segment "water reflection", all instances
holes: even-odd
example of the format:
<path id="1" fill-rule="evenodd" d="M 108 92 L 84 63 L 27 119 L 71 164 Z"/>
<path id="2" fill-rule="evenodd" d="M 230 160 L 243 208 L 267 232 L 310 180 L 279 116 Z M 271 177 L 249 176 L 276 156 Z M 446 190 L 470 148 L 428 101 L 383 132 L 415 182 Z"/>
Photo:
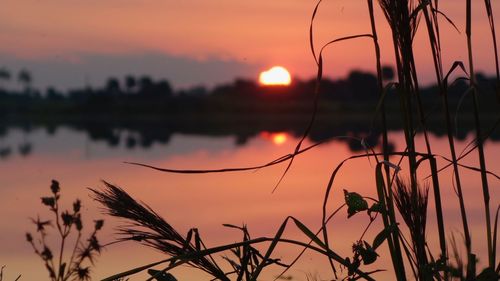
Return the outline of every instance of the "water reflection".
<path id="1" fill-rule="evenodd" d="M 45 215 L 38 198 L 45 195 L 51 179 L 55 178 L 61 182 L 65 203 L 70 204 L 75 197 L 83 199 L 86 223 L 92 223 L 92 219 L 105 218 L 106 222 L 102 239 L 103 243 L 114 240 L 113 227 L 119 223 L 100 214 L 98 206 L 89 199 L 86 187 L 100 187 L 99 179 L 104 179 L 121 186 L 135 198 L 148 204 L 184 234 L 192 227 L 198 227 L 210 247 L 240 240 L 238 232 L 229 231 L 220 225 L 226 223 L 237 225 L 246 224 L 254 237 L 273 235 L 286 216 L 293 215 L 315 230 L 319 227 L 322 201 L 326 184 L 333 168 L 354 152 L 346 141 L 334 140 L 297 157 L 288 175 L 275 193 L 270 193 L 287 164 L 252 172 L 202 175 L 171 175 L 123 164 L 131 160 L 162 167 L 199 169 L 250 166 L 265 163 L 293 151 L 298 140 L 292 133 L 267 131 L 248 138 L 245 145 L 238 145 L 236 135 L 199 136 L 177 133 L 171 135 L 167 145 L 155 141 L 145 150 L 138 141 L 134 149 L 129 149 L 125 141 L 129 135 L 134 139 L 141 137 L 135 131 L 119 130 L 114 132 L 120 141 L 119 145 L 111 146 L 105 141 L 94 141 L 84 132 L 62 126 L 51 132 L 43 128 L 31 127 L 29 133 L 19 129 L 10 129 L 0 143 L 11 148 L 9 160 L 0 162 L 2 187 L 0 210 L 10 217 L 1 219 L 0 260 L 12 274 L 22 274 L 25 280 L 39 280 L 46 275 L 45 269 L 24 240 L 24 233 L 32 227 L 28 218 Z M 129 243 L 108 248 L 98 260 L 92 277 L 96 280 L 127 269 L 165 258 L 156 252 Z M 342 190 L 346 189 L 375 197 L 373 164 L 363 158 L 345 163 L 334 186 L 329 208 L 333 210 L 341 204 L 343 197 Z M 475 252 L 483 253 L 486 248 L 484 241 L 482 203 L 477 189 L 478 173 L 464 170 L 465 198 L 473 232 Z M 353 240 L 359 237 L 368 221 L 365 216 L 356 216 L 346 221 L 347 212 L 341 212 L 332 223 L 332 246 L 344 256 L 349 256 Z M 447 234 L 455 233 L 459 237 L 460 221 L 457 202 L 449 169 L 443 173 L 442 193 Z M 329 276 L 328 261 L 309 253 L 291 273 L 293 280 L 306 280 L 306 274 L 317 274 L 324 279 Z M 185 268 L 180 268 L 173 273 L 180 280 L 209 280 L 207 276 Z M 435 235 L 434 214 L 429 214 L 429 242 L 431 250 L 438 245 Z M 447 154 L 447 139 L 431 135 L 435 150 Z M 289 262 L 301 249 L 283 248 L 275 254 Z M 26 158 L 19 153 L 18 144 L 31 142 L 36 151 Z M 491 202 L 500 202 L 500 182 L 491 180 Z M 404 135 L 394 132 L 389 136 L 394 142 L 394 149 L 402 151 Z M 498 155 L 500 148 L 498 143 L 486 142 L 486 155 Z M 494 157 L 487 157 L 488 166 L 491 171 L 500 171 L 500 161 Z M 381 260 L 373 267 L 387 269 L 387 254 L 381 254 Z M 287 237 L 301 239 L 300 232 L 292 229 L 286 231 Z M 477 165 L 475 157 L 472 155 L 463 160 L 466 165 Z M 377 280 L 392 280 L 391 272 L 379 274 Z M 472 137 L 457 142 L 457 150 L 465 147 Z M 373 238 L 382 227 L 377 225 L 367 235 Z M 273 140 L 281 135 L 287 140 L 277 146 Z M 266 278 L 271 280 L 276 272 L 269 272 Z M 419 136 L 416 144 L 423 145 L 423 139 Z M 144 280 L 143 276 L 130 280 Z M 306 140 L 305 146 L 311 144 L 311 140 Z"/>
<path id="2" fill-rule="evenodd" d="M 168 146 L 173 136 L 180 134 L 215 137 L 231 137 L 235 146 L 242 146 L 247 145 L 249 139 L 259 136 L 269 140 L 278 145 L 286 142 L 291 138 L 301 137 L 307 124 L 308 116 L 285 115 L 283 116 L 254 116 L 250 117 L 222 116 L 203 117 L 199 116 L 179 116 L 175 118 L 164 118 L 140 120 L 132 119 L 123 119 L 79 118 L 68 120 L 53 119 L 47 120 L 7 120 L 0 124 L 0 159 L 7 159 L 14 154 L 28 156 L 37 149 L 31 140 L 31 136 L 34 131 L 44 130 L 48 135 L 55 136 L 58 131 L 67 129 L 85 134 L 91 143 L 105 143 L 111 148 L 120 148 L 146 150 L 156 145 Z M 333 115 L 319 116 L 309 136 L 310 142 L 319 142 L 342 136 L 341 141 L 347 143 L 351 151 L 355 152 L 365 150 L 364 144 L 375 148 L 380 145 L 380 132 L 372 121 L 370 116 L 358 118 L 338 118 Z M 465 139 L 472 129 L 471 120 L 463 119 L 457 119 L 458 129 L 455 137 L 460 140 Z M 428 120 L 429 131 L 438 136 L 445 135 L 445 127 L 437 121 Z M 390 122 L 388 127 L 390 131 L 397 131 L 401 129 L 401 125 L 396 118 Z M 22 138 L 17 138 L 15 143 L 8 142 L 9 136 L 14 131 L 22 131 Z M 496 141 L 500 140 L 500 130 L 493 130 L 490 136 L 490 140 Z M 485 132 L 489 130 L 495 120 L 485 120 Z M 395 144 L 389 143 L 391 150 Z"/>

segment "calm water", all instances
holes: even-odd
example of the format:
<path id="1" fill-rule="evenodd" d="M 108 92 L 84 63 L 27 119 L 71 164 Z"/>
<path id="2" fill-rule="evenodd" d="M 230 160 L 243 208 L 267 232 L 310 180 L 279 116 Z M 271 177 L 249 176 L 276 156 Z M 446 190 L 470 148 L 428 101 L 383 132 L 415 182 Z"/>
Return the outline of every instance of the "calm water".
<path id="1" fill-rule="evenodd" d="M 137 199 L 147 203 L 183 234 L 193 227 L 198 227 L 208 247 L 239 241 L 240 232 L 222 227 L 223 223 L 247 225 L 253 237 L 273 236 L 286 216 L 293 215 L 314 230 L 320 226 L 323 195 L 331 172 L 341 161 L 353 154 L 345 142 L 331 141 L 297 158 L 289 173 L 275 193 L 270 193 L 287 164 L 283 164 L 253 172 L 199 175 L 182 175 L 168 174 L 124 164 L 125 160 L 172 168 L 208 169 L 257 165 L 265 163 L 293 151 L 298 139 L 286 133 L 261 133 L 248 139 L 245 145 L 235 145 L 239 141 L 232 137 L 212 137 L 176 134 L 170 137 L 168 144 L 154 143 L 148 148 L 128 149 L 124 143 L 113 147 L 103 141 L 93 141 L 84 133 L 62 128 L 51 134 L 40 128 L 27 133 L 17 129 L 9 129 L 0 141 L 0 147 L 4 148 L 0 162 L 2 195 L 0 199 L 0 265 L 6 265 L 4 280 L 12 280 L 22 273 L 22 280 L 44 280 L 47 274 L 41 262 L 24 239 L 25 231 L 35 231 L 28 218 L 39 216 L 49 218 L 47 210 L 41 206 L 39 197 L 48 195 L 51 178 L 60 181 L 62 189 L 62 202 L 69 208 L 75 197 L 82 198 L 84 205 L 84 218 L 89 226 L 93 219 L 102 218 L 106 220 L 104 230 L 100 237 L 102 243 L 114 241 L 113 228 L 120 223 L 101 214 L 99 208 L 89 197 L 88 187 L 101 188 L 101 179 L 119 185 Z M 156 261 L 166 257 L 153 250 L 130 243 L 110 246 L 99 257 L 92 275 L 95 280 L 141 265 Z M 343 189 L 375 197 L 374 165 L 365 159 L 349 162 L 343 167 L 334 187 L 329 209 L 333 210 L 343 202 Z M 481 227 L 484 223 L 479 174 L 463 170 L 466 204 L 472 230 L 474 251 L 484 258 L 485 246 L 485 235 Z M 351 256 L 351 245 L 361 234 L 368 221 L 366 215 L 359 214 L 348 220 L 346 211 L 342 211 L 330 225 L 332 247 L 343 256 Z M 441 178 L 447 234 L 455 233 L 460 240 L 460 221 L 456 196 L 452 188 L 450 171 L 445 171 Z M 324 258 L 309 253 L 288 273 L 296 280 L 306 280 L 306 274 L 317 274 L 325 279 L 330 277 L 330 271 Z M 486 142 L 486 151 L 489 171 L 500 173 L 500 143 Z M 180 280 L 211 280 L 208 276 L 188 268 L 179 268 L 172 272 Z M 429 239 L 431 249 L 437 249 L 433 204 L 431 195 L 429 217 Z M 490 176 L 492 210 L 500 201 L 500 182 Z M 280 247 L 274 256 L 289 262 L 301 249 Z M 432 136 L 434 151 L 448 156 L 446 138 Z M 367 269 L 390 269 L 385 253 L 378 262 Z M 390 133 L 397 150 L 403 149 L 402 133 Z M 285 236 L 307 241 L 291 224 Z M 369 242 L 381 229 L 381 224 L 375 224 L 366 236 Z M 278 271 L 269 269 L 261 280 L 272 280 Z M 462 163 L 476 166 L 476 155 L 472 154 Z M 458 142 L 459 151 L 471 140 L 470 136 Z M 392 278 L 390 273 L 379 273 L 377 279 Z M 144 280 L 144 275 L 136 275 L 130 280 Z M 421 178 L 427 175 L 422 171 Z"/>

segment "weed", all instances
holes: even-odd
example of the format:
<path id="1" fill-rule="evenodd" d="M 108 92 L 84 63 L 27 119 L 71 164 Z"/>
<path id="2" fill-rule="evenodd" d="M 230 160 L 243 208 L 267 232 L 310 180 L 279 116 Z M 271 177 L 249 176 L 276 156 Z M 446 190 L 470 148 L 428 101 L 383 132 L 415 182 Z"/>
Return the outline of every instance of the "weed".
<path id="1" fill-rule="evenodd" d="M 60 204 L 61 191 L 59 182 L 53 179 L 50 187 L 52 194 L 46 197 L 42 197 L 41 201 L 43 205 L 48 207 L 53 216 L 53 220 L 43 220 L 39 216 L 35 219 L 31 219 L 36 228 L 36 238 L 30 232 L 26 233 L 26 240 L 32 247 L 34 251 L 42 260 L 49 274 L 50 280 L 55 281 L 78 280 L 90 280 L 90 272 L 95 260 L 96 255 L 100 254 L 102 247 L 97 238 L 97 234 L 103 226 L 103 220 L 96 220 L 92 231 L 85 241 L 83 235 L 83 227 L 81 212 L 82 205 L 80 200 L 76 199 L 73 204 L 72 210 L 62 210 Z M 58 235 L 60 245 L 54 252 L 48 242 L 49 229 L 55 229 Z M 76 239 L 73 245 L 66 245 L 71 234 L 76 231 Z M 68 254 L 66 246 L 71 246 Z"/>

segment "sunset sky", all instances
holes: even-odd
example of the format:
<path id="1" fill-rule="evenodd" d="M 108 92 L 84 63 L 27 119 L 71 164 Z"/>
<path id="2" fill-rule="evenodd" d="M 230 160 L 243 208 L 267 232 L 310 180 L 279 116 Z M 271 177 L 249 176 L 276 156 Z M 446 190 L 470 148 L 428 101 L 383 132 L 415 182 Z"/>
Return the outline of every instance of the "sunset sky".
<path id="1" fill-rule="evenodd" d="M 316 1 L 308 0 L 237 1 L 231 0 L 161 0 L 93 0 L 79 1 L 57 0 L 3 0 L 0 17 L 0 66 L 15 72 L 24 67 L 32 72 L 35 86 L 44 88 L 50 84 L 62 89 L 86 85 L 102 86 L 106 77 L 147 74 L 157 78 L 167 78 L 176 89 L 198 85 L 212 86 L 216 83 L 229 82 L 238 77 L 257 79 L 259 72 L 275 65 L 282 65 L 290 71 L 292 76 L 307 79 L 314 76 L 316 69 L 309 48 L 308 33 L 311 14 Z M 315 26 L 317 46 L 338 37 L 370 32 L 366 1 L 337 0 L 324 2 L 320 8 Z M 336 79 L 343 77 L 352 69 L 374 70 L 373 48 L 369 39 L 358 39 L 331 47 L 325 54 L 325 74 Z M 466 61 L 464 25 L 465 13 L 465 1 L 449 0 L 440 2 L 441 10 L 454 20 L 462 34 L 457 33 L 443 18 L 442 25 L 445 68 L 449 68 L 454 60 Z M 474 44 L 477 69 L 489 73 L 494 69 L 490 35 L 482 1 L 474 1 Z M 417 66 L 424 83 L 430 83 L 433 77 L 428 46 L 421 43 L 426 40 L 423 23 L 416 39 L 417 53 Z M 378 25 L 381 38 L 383 62 L 392 65 L 393 53 L 385 20 L 377 7 Z M 500 14 L 500 6 L 493 2 L 495 14 Z"/>

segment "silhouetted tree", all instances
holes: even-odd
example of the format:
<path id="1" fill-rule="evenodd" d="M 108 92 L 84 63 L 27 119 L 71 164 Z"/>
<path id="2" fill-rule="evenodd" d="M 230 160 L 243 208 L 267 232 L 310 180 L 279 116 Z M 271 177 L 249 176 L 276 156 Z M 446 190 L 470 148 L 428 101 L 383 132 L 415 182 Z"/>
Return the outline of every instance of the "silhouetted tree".
<path id="1" fill-rule="evenodd" d="M 6 81 L 10 80 L 11 76 L 11 74 L 8 70 L 4 68 L 0 68 L 0 79 L 0 83 L 4 83 L 2 82 L 1 81 Z M 0 84 L 0 86 L 4 86 L 2 85 Z"/>
<path id="2" fill-rule="evenodd" d="M 23 69 L 19 71 L 18 76 L 18 80 L 24 87 L 26 93 L 29 93 L 31 88 L 32 79 L 32 75 L 31 74 L 28 70 L 24 69 Z"/>
<path id="3" fill-rule="evenodd" d="M 240 97 L 242 96 L 250 98 L 253 98 L 260 93 L 257 89 L 257 86 L 255 82 L 251 80 L 248 80 L 239 78 L 235 80 L 234 85 L 234 94 L 238 94 Z"/>
<path id="4" fill-rule="evenodd" d="M 137 85 L 137 83 L 136 78 L 130 75 L 129 75 L 125 77 L 125 86 L 128 93 L 131 94 L 134 90 Z"/>
<path id="5" fill-rule="evenodd" d="M 179 93 L 179 95 L 185 95 L 193 97 L 202 97 L 207 96 L 208 92 L 208 91 L 205 87 L 201 86 L 196 86 L 185 90 L 181 90 Z"/>
<path id="6" fill-rule="evenodd" d="M 153 87 L 153 80 L 148 76 L 142 76 L 139 80 L 139 93 L 142 94 L 147 94 L 151 92 Z"/>
<path id="7" fill-rule="evenodd" d="M 157 83 L 155 83 L 153 89 L 154 89 L 153 94 L 157 96 L 169 97 L 172 96 L 173 91 L 169 82 L 165 80 L 162 80 Z"/>
<path id="8" fill-rule="evenodd" d="M 46 96 L 47 100 L 52 101 L 57 101 L 64 100 L 64 96 L 58 91 L 53 87 L 48 87 L 46 91 Z"/>
<path id="9" fill-rule="evenodd" d="M 105 89 L 108 94 L 113 94 L 113 95 L 121 93 L 120 84 L 118 80 L 118 79 L 112 77 L 107 80 L 106 87 Z"/>

